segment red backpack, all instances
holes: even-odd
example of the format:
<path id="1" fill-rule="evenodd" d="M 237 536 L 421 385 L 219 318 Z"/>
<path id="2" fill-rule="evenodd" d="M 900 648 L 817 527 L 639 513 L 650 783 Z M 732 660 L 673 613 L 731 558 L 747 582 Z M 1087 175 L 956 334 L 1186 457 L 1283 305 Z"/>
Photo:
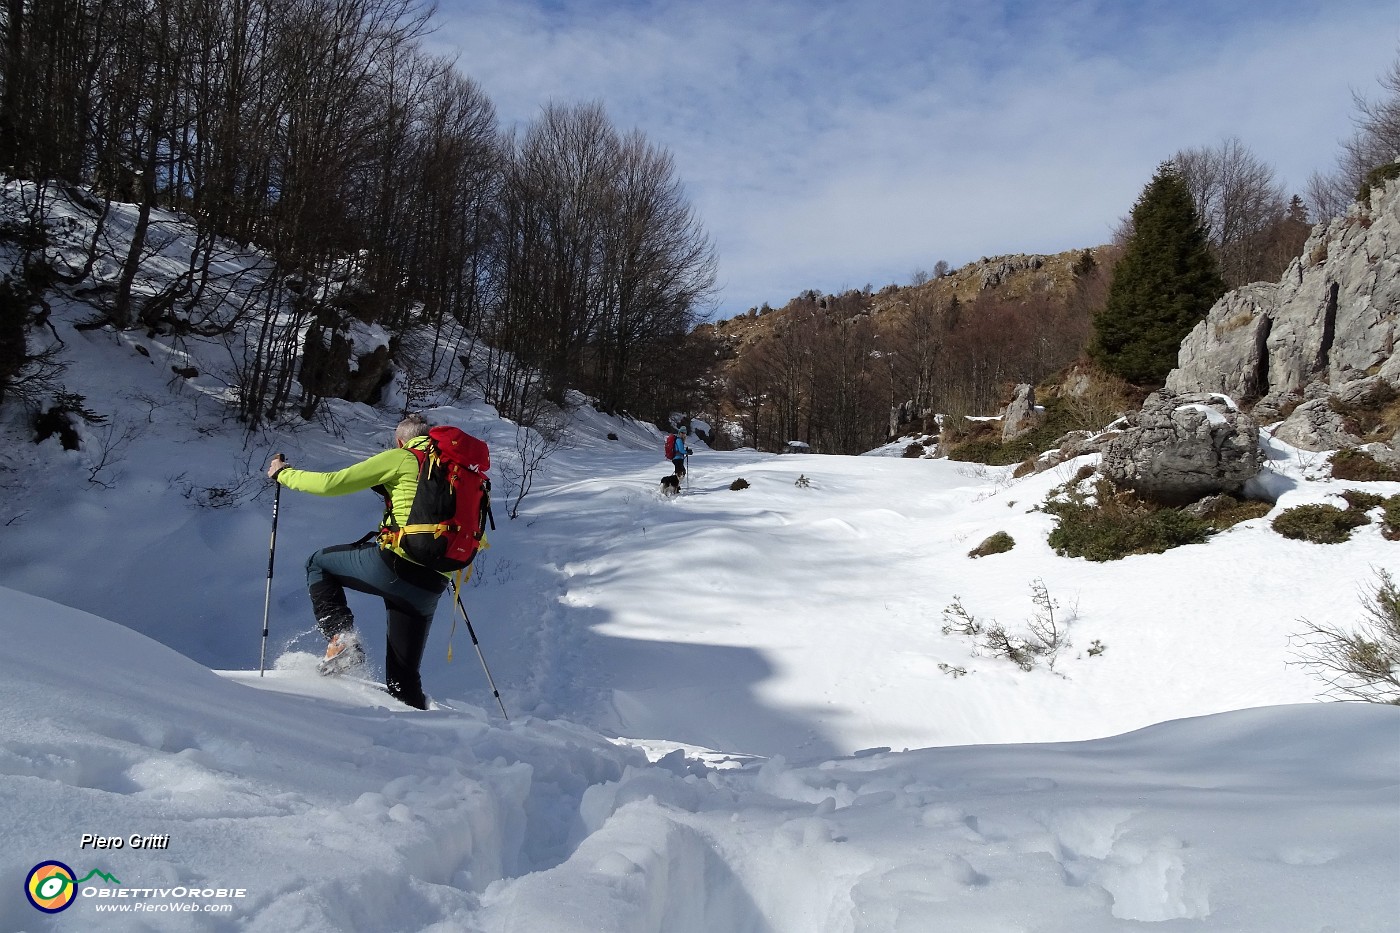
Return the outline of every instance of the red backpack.
<path id="1" fill-rule="evenodd" d="M 490 482 L 486 474 L 490 467 L 489 448 L 485 442 L 451 426 L 437 426 L 429 429 L 427 449 L 409 448 L 419 462 L 418 485 L 406 520 L 402 526 L 394 526 L 392 515 L 387 512 L 380 534 L 381 546 L 398 545 L 411 560 L 433 570 L 451 572 L 468 567 L 481 547 L 487 522 L 495 529 L 490 507 Z"/>
<path id="2" fill-rule="evenodd" d="M 676 434 L 670 434 L 666 438 L 664 451 L 666 459 L 674 459 L 676 452 Z"/>

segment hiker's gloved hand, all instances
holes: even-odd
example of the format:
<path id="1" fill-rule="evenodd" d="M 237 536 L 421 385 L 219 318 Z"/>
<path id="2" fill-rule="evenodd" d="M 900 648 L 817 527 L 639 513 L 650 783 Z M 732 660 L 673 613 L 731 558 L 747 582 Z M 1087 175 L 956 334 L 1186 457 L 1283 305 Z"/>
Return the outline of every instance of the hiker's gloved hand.
<path id="1" fill-rule="evenodd" d="M 271 479 L 275 479 L 277 473 L 289 465 L 288 461 L 283 458 L 281 454 L 277 454 L 270 462 L 267 469 L 267 476 Z"/>

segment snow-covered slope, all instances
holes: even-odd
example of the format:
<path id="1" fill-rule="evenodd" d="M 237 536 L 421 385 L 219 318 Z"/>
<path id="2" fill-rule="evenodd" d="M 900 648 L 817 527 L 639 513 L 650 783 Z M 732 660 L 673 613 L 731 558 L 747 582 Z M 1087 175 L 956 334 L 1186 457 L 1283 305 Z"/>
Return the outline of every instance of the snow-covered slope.
<path id="1" fill-rule="evenodd" d="M 330 682 L 303 669 L 219 675 L 122 626 L 13 591 L 4 591 L 0 617 L 8 642 L 0 661 L 0 804 L 7 830 L 0 860 L 0 928 L 9 930 L 506 931 L 701 931 L 1124 930 L 1138 921 L 1176 921 L 1172 929 L 1385 931 L 1394 918 L 1399 757 L 1395 709 L 1339 704 L 1287 706 L 1180 721 L 1088 743 L 948 748 L 901 753 L 869 752 L 804 767 L 777 760 L 719 769 L 679 750 L 657 761 L 568 722 L 528 718 L 506 726 L 469 703 L 452 700 L 427 713 L 409 711 L 359 683 Z M 58 859 L 84 881 L 68 909 L 45 916 L 19 895 L 33 867 Z M 123 840 L 120 849 L 83 847 L 84 834 Z"/>

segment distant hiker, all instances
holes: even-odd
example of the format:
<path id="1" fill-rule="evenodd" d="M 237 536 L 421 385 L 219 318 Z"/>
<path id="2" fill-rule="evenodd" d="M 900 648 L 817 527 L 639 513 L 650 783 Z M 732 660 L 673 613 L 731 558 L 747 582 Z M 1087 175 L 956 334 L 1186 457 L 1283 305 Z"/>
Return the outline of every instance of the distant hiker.
<path id="1" fill-rule="evenodd" d="M 673 464 L 675 476 L 679 478 L 684 477 L 686 473 L 686 460 L 690 452 L 686 445 L 686 438 L 688 431 L 685 426 L 681 426 L 672 434 L 667 437 L 665 452 L 666 456 Z"/>
<path id="2" fill-rule="evenodd" d="M 385 674 L 389 694 L 409 706 L 425 710 L 428 704 L 421 685 L 420 664 L 438 599 L 450 581 L 448 576 L 409 560 L 400 545 L 384 545 L 372 538 L 360 542 L 326 547 L 314 552 L 307 561 L 307 582 L 318 629 L 329 641 L 321 669 L 325 674 L 344 671 L 365 659 L 346 598 L 346 587 L 383 598 L 387 611 Z M 270 462 L 266 474 L 286 488 L 324 496 L 336 496 L 373 488 L 385 496 L 387 509 L 386 524 L 405 525 L 418 485 L 420 462 L 413 450 L 426 450 L 430 443 L 428 422 L 419 414 L 410 414 L 396 426 L 394 447 L 336 472 L 315 472 L 291 468 L 280 456 Z"/>

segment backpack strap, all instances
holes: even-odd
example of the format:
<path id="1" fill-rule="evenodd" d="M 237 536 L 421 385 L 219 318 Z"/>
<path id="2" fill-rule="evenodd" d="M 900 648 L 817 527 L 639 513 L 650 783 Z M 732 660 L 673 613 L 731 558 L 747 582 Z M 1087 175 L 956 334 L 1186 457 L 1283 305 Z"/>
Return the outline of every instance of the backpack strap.
<path id="1" fill-rule="evenodd" d="M 375 534 L 379 539 L 379 547 L 387 549 L 398 546 L 403 534 L 437 530 L 437 526 L 430 525 L 426 526 L 418 525 L 400 526 L 395 523 L 392 508 L 392 500 L 386 487 L 381 485 L 372 488 L 383 496 L 384 502 L 384 514 L 378 530 Z M 418 477 L 420 482 L 431 465 L 437 461 L 435 442 L 429 441 L 430 450 L 406 446 L 402 448 L 413 455 L 418 464 Z M 371 536 L 367 535 L 365 541 Z"/>

